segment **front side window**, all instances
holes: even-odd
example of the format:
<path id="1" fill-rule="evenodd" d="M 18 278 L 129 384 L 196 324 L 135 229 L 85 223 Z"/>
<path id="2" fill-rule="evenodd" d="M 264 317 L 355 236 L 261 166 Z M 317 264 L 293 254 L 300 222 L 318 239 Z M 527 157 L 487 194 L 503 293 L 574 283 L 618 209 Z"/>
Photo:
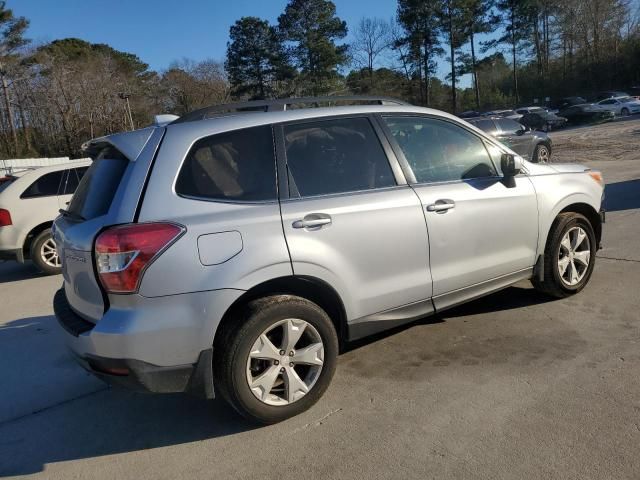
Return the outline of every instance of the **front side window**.
<path id="1" fill-rule="evenodd" d="M 238 201 L 267 201 L 276 199 L 276 171 L 272 131 L 270 126 L 259 126 L 215 135 L 198 140 L 190 151 L 179 173 L 175 189 L 178 194 L 215 200 Z"/>
<path id="2" fill-rule="evenodd" d="M 396 185 L 394 177 L 386 155 L 374 130 L 367 118 L 345 118 L 341 119 L 319 121 L 285 126 L 284 131 L 287 162 L 293 194 L 297 193 L 303 197 L 360 191 L 388 187 Z"/>
<path id="3" fill-rule="evenodd" d="M 385 121 L 403 153 L 413 172 L 418 183 L 423 183 L 465 180 L 476 178 L 496 176 L 496 171 L 483 142 L 479 137 L 453 123 L 436 119 L 416 117 L 385 117 Z"/>
<path id="4" fill-rule="evenodd" d="M 54 196 L 58 195 L 59 190 L 62 179 L 65 172 L 64 170 L 60 171 L 52 172 L 42 176 L 36 180 L 22 193 L 21 197 L 22 199 L 43 197 L 48 196 Z"/>
<path id="5" fill-rule="evenodd" d="M 473 125 L 482 130 L 494 136 L 496 132 L 496 128 L 494 123 L 493 120 L 489 119 L 481 119 L 483 120 L 478 120 L 471 122 Z"/>

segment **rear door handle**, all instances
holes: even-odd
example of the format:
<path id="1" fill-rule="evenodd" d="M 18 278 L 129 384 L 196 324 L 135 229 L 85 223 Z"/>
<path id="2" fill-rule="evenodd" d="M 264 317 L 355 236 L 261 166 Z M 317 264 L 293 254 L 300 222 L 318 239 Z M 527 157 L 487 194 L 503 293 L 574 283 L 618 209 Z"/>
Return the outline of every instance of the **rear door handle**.
<path id="1" fill-rule="evenodd" d="M 332 223 L 332 219 L 329 215 L 319 213 L 306 215 L 303 219 L 297 220 L 292 223 L 292 228 L 318 228 Z"/>
<path id="2" fill-rule="evenodd" d="M 443 213 L 451 209 L 455 208 L 455 203 L 453 200 L 445 199 L 440 199 L 434 203 L 426 206 L 427 211 L 432 212 Z"/>

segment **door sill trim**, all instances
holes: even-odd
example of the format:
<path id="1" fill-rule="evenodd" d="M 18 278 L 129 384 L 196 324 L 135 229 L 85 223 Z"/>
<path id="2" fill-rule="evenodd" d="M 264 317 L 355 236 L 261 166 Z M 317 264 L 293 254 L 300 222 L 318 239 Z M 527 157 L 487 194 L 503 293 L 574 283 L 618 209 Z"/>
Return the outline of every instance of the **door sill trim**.
<path id="1" fill-rule="evenodd" d="M 519 281 L 532 278 L 534 270 L 534 266 L 521 270 L 466 287 L 432 297 L 435 308 L 438 312 L 481 297 L 507 287 Z"/>

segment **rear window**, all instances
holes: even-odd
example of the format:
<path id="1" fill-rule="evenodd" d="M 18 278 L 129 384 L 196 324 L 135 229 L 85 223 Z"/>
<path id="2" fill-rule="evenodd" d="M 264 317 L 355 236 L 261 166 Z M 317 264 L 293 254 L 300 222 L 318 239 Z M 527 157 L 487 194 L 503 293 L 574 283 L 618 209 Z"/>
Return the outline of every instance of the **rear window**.
<path id="1" fill-rule="evenodd" d="M 270 126 L 259 126 L 215 135 L 199 140 L 191 149 L 179 173 L 175 188 L 177 194 L 193 197 L 217 200 L 238 201 L 264 201 L 276 199 L 276 169 L 272 131 Z"/>
<path id="2" fill-rule="evenodd" d="M 78 186 L 82 178 L 88 169 L 88 167 L 82 167 L 70 169 L 65 183 L 64 194 L 68 195 L 74 193 Z"/>
<path id="3" fill-rule="evenodd" d="M 63 170 L 59 171 L 51 172 L 41 176 L 36 180 L 21 194 L 21 198 L 24 199 L 37 198 L 58 195 L 64 174 L 67 173 Z"/>
<path id="4" fill-rule="evenodd" d="M 108 212 L 119 184 L 129 163 L 128 159 L 117 150 L 109 146 L 100 150 L 91 166 L 83 176 L 69 205 L 69 212 L 80 216 L 87 220 L 104 215 Z"/>

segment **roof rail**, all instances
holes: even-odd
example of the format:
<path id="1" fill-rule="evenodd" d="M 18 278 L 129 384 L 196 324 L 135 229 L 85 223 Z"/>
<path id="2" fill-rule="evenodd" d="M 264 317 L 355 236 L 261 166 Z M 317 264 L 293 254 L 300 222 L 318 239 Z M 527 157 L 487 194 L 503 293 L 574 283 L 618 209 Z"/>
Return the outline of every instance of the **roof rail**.
<path id="1" fill-rule="evenodd" d="M 186 114 L 171 123 L 174 124 L 201 120 L 220 114 L 244 112 L 246 113 L 253 112 L 285 111 L 289 105 L 301 105 L 305 104 L 319 107 L 321 103 L 337 103 L 342 102 L 384 105 L 411 105 L 403 101 L 389 97 L 367 96 L 355 96 L 331 96 L 309 97 L 292 98 L 265 100 L 250 101 L 209 106 Z"/>

